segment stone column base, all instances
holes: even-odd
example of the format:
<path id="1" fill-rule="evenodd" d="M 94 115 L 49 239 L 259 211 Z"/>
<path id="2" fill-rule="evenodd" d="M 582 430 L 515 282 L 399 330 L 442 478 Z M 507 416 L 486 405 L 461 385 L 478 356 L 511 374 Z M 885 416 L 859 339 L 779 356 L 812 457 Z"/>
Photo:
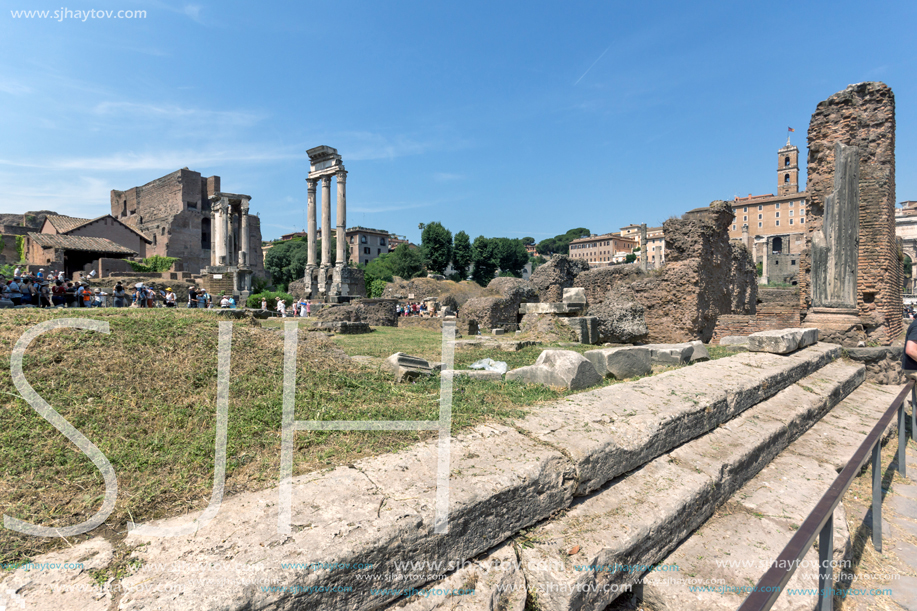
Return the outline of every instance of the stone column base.
<path id="1" fill-rule="evenodd" d="M 804 322 L 800 325 L 805 328 L 819 328 L 819 342 L 836 344 L 848 347 L 856 347 L 859 342 L 865 341 L 867 337 L 864 327 L 864 321 L 859 317 L 857 309 L 841 308 L 827 308 L 819 307 L 810 309 L 807 313 Z"/>
<path id="2" fill-rule="evenodd" d="M 316 266 L 312 265 L 307 265 L 305 270 L 304 279 L 305 290 L 306 298 L 311 300 L 318 298 L 316 276 Z"/>

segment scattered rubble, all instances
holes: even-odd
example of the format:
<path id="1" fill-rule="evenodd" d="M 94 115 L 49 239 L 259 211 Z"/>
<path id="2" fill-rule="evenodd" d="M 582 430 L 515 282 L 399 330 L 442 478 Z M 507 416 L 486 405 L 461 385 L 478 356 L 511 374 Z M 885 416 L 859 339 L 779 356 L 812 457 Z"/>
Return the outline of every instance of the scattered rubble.
<path id="1" fill-rule="evenodd" d="M 588 351 L 584 355 L 593 365 L 600 376 L 605 377 L 610 376 L 620 380 L 646 375 L 652 372 L 651 352 L 648 347 L 622 347 L 606 348 Z"/>
<path id="2" fill-rule="evenodd" d="M 544 350 L 533 365 L 509 371 L 506 375 L 506 379 L 541 384 L 548 386 L 566 388 L 572 390 L 578 390 L 590 387 L 600 383 L 602 379 L 591 362 L 582 355 L 574 351 L 558 350 Z"/>

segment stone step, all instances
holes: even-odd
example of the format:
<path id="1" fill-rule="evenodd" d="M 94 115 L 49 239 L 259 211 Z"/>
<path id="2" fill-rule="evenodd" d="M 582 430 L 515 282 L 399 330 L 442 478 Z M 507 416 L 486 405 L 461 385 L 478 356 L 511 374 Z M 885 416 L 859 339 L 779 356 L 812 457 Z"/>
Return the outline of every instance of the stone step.
<path id="1" fill-rule="evenodd" d="M 621 587 L 634 583 L 644 570 L 591 570 L 587 567 L 646 566 L 658 563 L 711 516 L 716 508 L 768 464 L 775 456 L 863 382 L 866 368 L 835 361 L 715 429 L 661 456 L 571 506 L 561 517 L 546 521 L 525 534 L 521 554 L 528 587 L 537 591 L 539 603 L 543 611 L 601 610 L 618 596 Z"/>
<path id="2" fill-rule="evenodd" d="M 654 611 L 734 611 L 749 593 L 742 588 L 756 584 L 826 491 L 866 436 L 902 388 L 864 383 L 788 447 L 730 498 L 720 511 L 661 562 L 665 565 L 678 565 L 678 574 L 653 573 L 645 578 L 644 597 Z M 785 589 L 818 589 L 818 554 L 813 545 Z M 850 550 L 850 540 L 844 508 L 842 503 L 834 512 L 834 559 L 841 562 Z M 785 591 L 774 606 L 774 610 L 812 610 L 817 597 L 791 593 Z M 693 583 L 684 583 L 690 574 Z M 896 426 L 893 422 L 886 435 Z"/>
<path id="3" fill-rule="evenodd" d="M 161 538 L 132 531 L 124 542 L 143 564 L 122 579 L 121 607 L 130 610 L 208 608 L 237 609 L 300 608 L 358 611 L 383 608 L 398 598 L 396 594 L 372 592 L 393 585 L 386 575 L 404 573 L 398 587 L 419 587 L 436 580 L 437 570 L 401 570 L 396 561 L 446 566 L 476 557 L 524 529 L 570 507 L 576 491 L 580 496 L 668 451 L 711 430 L 839 357 L 840 347 L 821 344 L 784 356 L 762 353 L 747 353 L 589 392 L 538 408 L 515 428 L 502 425 L 482 425 L 451 438 L 448 534 L 435 533 L 438 450 L 436 438 L 397 453 L 369 458 L 344 467 L 293 478 L 291 534 L 278 533 L 278 490 L 246 493 L 224 499 L 216 518 L 192 535 Z M 70 608 L 67 595 L 41 588 L 45 576 L 33 574 L 29 596 L 50 596 L 40 603 L 53 608 Z M 372 564 L 373 570 L 310 570 L 295 563 Z M 167 519 L 158 525 L 168 526 L 189 524 L 199 513 Z M 182 570 L 187 567 L 220 566 L 218 574 Z M 84 551 L 79 543 L 67 552 L 77 561 Z M 104 609 L 108 601 L 103 597 L 95 601 Z"/>
<path id="4" fill-rule="evenodd" d="M 664 453 L 711 430 L 838 358 L 841 353 L 840 347 L 828 344 L 818 344 L 786 356 L 764 353 L 742 353 L 726 359 L 698 363 L 631 383 L 613 385 L 569 397 L 563 401 L 533 412 L 516 424 L 517 429 L 530 437 L 555 448 L 573 461 L 579 477 L 575 495 L 587 495 L 612 479 L 636 468 Z"/>

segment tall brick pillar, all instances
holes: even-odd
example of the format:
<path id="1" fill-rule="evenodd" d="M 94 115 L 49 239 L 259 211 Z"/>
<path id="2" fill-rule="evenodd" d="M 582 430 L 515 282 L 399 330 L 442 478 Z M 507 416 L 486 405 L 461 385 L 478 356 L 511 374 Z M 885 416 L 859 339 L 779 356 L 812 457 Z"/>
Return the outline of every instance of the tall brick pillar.
<path id="1" fill-rule="evenodd" d="M 822 328 L 823 339 L 849 345 L 865 340 L 888 345 L 900 335 L 902 328 L 902 266 L 895 237 L 895 101 L 893 91 L 884 83 L 866 82 L 850 86 L 817 105 L 808 130 L 808 162 L 806 231 L 806 250 L 801 257 L 799 278 L 801 306 L 808 311 L 804 325 Z M 826 198 L 835 192 L 836 151 L 838 143 L 848 147 L 857 147 L 859 166 L 856 194 L 858 202 L 858 231 L 856 249 L 856 303 L 851 315 L 855 322 L 832 329 L 813 310 L 812 271 L 812 248 L 815 232 L 823 233 Z"/>

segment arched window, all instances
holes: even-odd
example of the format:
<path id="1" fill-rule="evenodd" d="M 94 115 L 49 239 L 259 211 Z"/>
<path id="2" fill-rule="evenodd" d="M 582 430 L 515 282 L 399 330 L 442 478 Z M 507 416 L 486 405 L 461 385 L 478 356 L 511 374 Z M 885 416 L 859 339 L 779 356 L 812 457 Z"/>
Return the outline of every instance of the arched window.
<path id="1" fill-rule="evenodd" d="M 784 159 L 784 165 L 785 167 L 789 167 L 790 165 L 790 158 L 789 156 L 785 156 Z"/>
<path id="2" fill-rule="evenodd" d="M 789 174 L 785 174 L 784 179 L 784 183 L 787 184 L 790 182 L 790 176 Z"/>

